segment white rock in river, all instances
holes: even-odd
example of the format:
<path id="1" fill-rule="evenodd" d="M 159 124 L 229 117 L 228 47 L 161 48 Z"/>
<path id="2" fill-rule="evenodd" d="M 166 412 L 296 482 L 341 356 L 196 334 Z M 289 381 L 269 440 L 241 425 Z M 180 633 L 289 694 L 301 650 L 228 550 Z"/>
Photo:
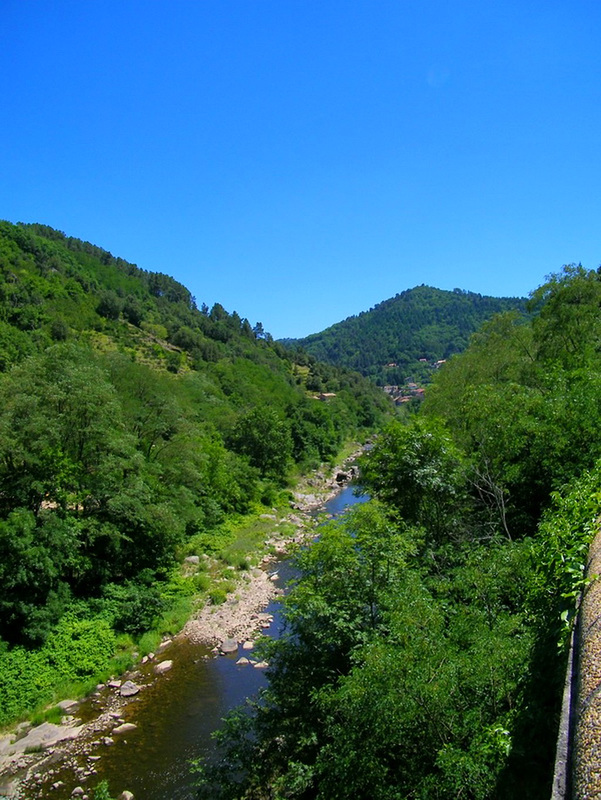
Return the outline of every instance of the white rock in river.
<path id="1" fill-rule="evenodd" d="M 168 671 L 172 668 L 173 664 L 173 660 L 166 660 L 156 664 L 154 668 L 155 673 L 159 675 L 164 673 Z"/>
<path id="2" fill-rule="evenodd" d="M 124 697 L 128 697 L 133 696 L 140 692 L 140 688 L 133 682 L 128 680 L 124 682 L 120 688 L 120 695 Z"/>
<path id="3" fill-rule="evenodd" d="M 231 638 L 227 639 L 224 639 L 220 645 L 220 649 L 222 653 L 227 653 L 236 652 L 238 648 L 238 643 L 236 639 Z"/>

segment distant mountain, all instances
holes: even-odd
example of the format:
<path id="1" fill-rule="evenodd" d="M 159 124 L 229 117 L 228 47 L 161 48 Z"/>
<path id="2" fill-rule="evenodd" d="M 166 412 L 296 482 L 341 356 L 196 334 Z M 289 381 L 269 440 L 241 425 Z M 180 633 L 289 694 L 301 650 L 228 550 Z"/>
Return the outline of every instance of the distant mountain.
<path id="1" fill-rule="evenodd" d="M 524 313 L 525 298 L 495 298 L 457 289 L 448 291 L 422 285 L 403 292 L 378 304 L 373 308 L 336 324 L 319 333 L 300 339 L 281 340 L 287 347 L 303 349 L 318 360 L 353 369 L 381 384 L 402 383 L 407 380 L 424 378 L 433 365 L 466 348 L 471 335 L 485 321 L 498 313 L 513 310 Z"/>

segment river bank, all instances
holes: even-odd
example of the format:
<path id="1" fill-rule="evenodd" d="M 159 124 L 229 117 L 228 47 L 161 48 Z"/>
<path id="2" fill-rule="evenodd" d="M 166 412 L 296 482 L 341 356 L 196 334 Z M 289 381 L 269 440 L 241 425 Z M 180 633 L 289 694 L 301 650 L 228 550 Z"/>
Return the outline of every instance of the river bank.
<path id="1" fill-rule="evenodd" d="M 278 584 L 278 571 L 273 564 L 293 545 L 298 545 L 313 537 L 316 524 L 315 511 L 340 491 L 352 476 L 350 465 L 361 451 L 357 451 L 332 471 L 315 473 L 297 485 L 288 514 L 273 517 L 272 533 L 264 544 L 269 553 L 264 557 L 260 567 L 245 572 L 236 588 L 221 605 L 204 604 L 174 640 L 163 642 L 158 652 L 144 659 L 128 674 L 99 687 L 92 696 L 80 704 L 65 700 L 63 718 L 60 725 L 45 724 L 32 729 L 22 726 L 11 736 L 0 739 L 0 791 L 7 797 L 38 798 L 55 797 L 59 800 L 72 796 L 87 797 L 87 786 L 97 784 L 98 762 L 107 758 L 115 758 L 122 747 L 135 738 L 141 710 L 152 705 L 153 688 L 158 682 L 169 681 L 169 692 L 177 693 L 178 681 L 186 680 L 184 673 L 178 679 L 179 656 L 188 664 L 187 669 L 218 654 L 222 648 L 251 650 L 253 639 L 270 624 L 270 614 L 265 608 L 284 591 Z M 122 691 L 125 680 L 135 683 L 137 691 L 129 696 Z M 154 708 L 155 716 L 161 713 L 161 708 Z M 250 672 L 260 672 L 260 664 Z"/>

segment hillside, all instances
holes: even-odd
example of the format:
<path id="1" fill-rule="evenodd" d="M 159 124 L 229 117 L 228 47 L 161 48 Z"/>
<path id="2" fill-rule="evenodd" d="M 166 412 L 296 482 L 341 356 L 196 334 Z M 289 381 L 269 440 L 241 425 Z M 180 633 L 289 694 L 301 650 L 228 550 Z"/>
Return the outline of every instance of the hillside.
<path id="1" fill-rule="evenodd" d="M 175 603 L 217 584 L 216 598 L 225 599 L 231 565 L 247 566 L 245 550 L 233 551 L 233 522 L 251 511 L 256 515 L 287 498 L 285 490 L 291 470 L 332 460 L 348 437 L 365 436 L 387 411 L 387 398 L 358 374 L 319 364 L 305 356 L 298 362 L 258 326 L 218 305 L 199 308 L 188 290 L 168 275 L 144 271 L 95 246 L 44 226 L 0 222 L 0 686 L 0 724 L 51 700 L 53 680 L 84 681 L 106 667 L 119 636 L 140 637 Z M 190 551 L 221 559 L 223 574 L 182 577 L 176 565 Z M 77 638 L 87 650 L 86 659 L 67 656 Z M 329 392 L 327 402 L 315 398 L 317 389 Z"/>
<path id="2" fill-rule="evenodd" d="M 300 347 L 319 360 L 356 370 L 380 384 L 401 384 L 409 378 L 418 380 L 427 377 L 428 369 L 422 358 L 431 365 L 465 349 L 471 336 L 483 323 L 497 313 L 511 310 L 524 311 L 526 300 L 518 298 L 495 298 L 460 290 L 447 291 L 421 285 L 380 303 L 373 308 L 336 324 L 319 333 L 297 340 L 285 340 L 286 345 L 293 348 Z"/>

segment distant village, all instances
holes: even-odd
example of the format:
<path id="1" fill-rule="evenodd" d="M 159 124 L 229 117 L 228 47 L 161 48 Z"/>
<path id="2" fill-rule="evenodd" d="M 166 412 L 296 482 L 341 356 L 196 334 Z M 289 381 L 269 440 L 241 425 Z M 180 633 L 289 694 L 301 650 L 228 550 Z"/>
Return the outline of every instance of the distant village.
<path id="1" fill-rule="evenodd" d="M 383 386 L 383 390 L 392 398 L 396 405 L 401 405 L 415 400 L 419 401 L 423 399 L 426 390 L 415 382 L 407 380 L 403 385 L 387 385 Z M 430 362 L 425 358 L 420 358 L 419 362 L 430 366 L 435 369 L 439 368 L 446 362 L 446 358 L 435 362 Z M 392 362 L 385 365 L 388 368 L 394 368 L 398 366 L 396 363 Z"/>

